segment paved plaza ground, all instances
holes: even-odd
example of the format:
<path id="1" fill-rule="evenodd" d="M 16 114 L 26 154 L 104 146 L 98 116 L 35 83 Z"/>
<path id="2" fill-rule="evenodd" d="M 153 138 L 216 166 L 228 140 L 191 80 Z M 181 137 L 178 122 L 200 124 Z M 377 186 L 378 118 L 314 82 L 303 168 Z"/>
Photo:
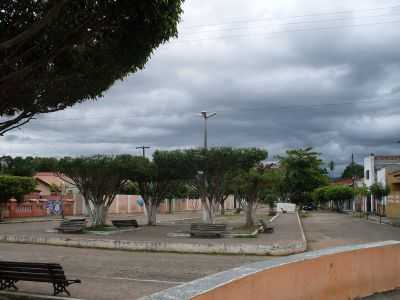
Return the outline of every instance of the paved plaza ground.
<path id="1" fill-rule="evenodd" d="M 0 259 L 9 260 L 48 262 L 57 262 L 62 264 L 68 277 L 82 279 L 82 285 L 74 285 L 69 288 L 73 296 L 89 300 L 130 300 L 186 282 L 243 264 L 266 259 L 264 257 L 209 255 L 131 252 L 88 249 L 33 245 L 9 244 L 0 244 Z M 48 294 L 52 292 L 51 284 L 26 283 L 22 282 L 18 284 L 21 291 Z"/>
<path id="2" fill-rule="evenodd" d="M 400 291 L 398 290 L 396 291 L 394 291 L 386 293 L 374 295 L 369 297 L 363 298 L 365 300 L 400 300 Z"/>
<path id="3" fill-rule="evenodd" d="M 32 245 L 12 244 L 0 244 L 0 259 L 58 262 L 64 266 L 69 277 L 83 279 L 83 284 L 70 287 L 73 296 L 89 300 L 100 299 L 135 299 L 172 286 L 237 266 L 256 261 L 275 258 L 270 257 L 211 255 L 156 253 L 130 252 Z M 352 217 L 344 214 L 328 213 L 313 213 L 303 219 L 303 223 L 310 250 L 319 249 L 341 245 L 372 242 L 386 240 L 400 240 L 400 228 L 384 225 L 375 224 L 365 220 Z M 21 230 L 26 233 L 35 231 L 36 226 L 43 229 L 49 225 L 45 223 L 24 224 L 0 224 L 0 232 L 16 233 Z M 49 284 L 41 284 L 19 283 L 21 291 L 40 292 L 46 294 L 52 292 Z M 390 294 L 391 299 L 399 299 Z"/>
<path id="4" fill-rule="evenodd" d="M 400 240 L 400 228 L 384 224 L 378 224 L 362 219 L 345 214 L 329 213 L 322 212 L 324 213 L 312 213 L 309 217 L 303 218 L 303 224 L 308 244 L 308 249 L 313 250 L 351 244 L 356 244 L 389 240 Z"/>
<path id="5" fill-rule="evenodd" d="M 275 220 L 272 224 L 278 223 L 273 234 L 260 234 L 255 238 L 226 238 L 212 239 L 181 237 L 171 237 L 171 234 L 189 232 L 190 223 L 199 221 L 201 216 L 199 213 L 184 213 L 186 214 L 168 215 L 159 215 L 159 226 L 141 226 L 137 229 L 115 233 L 108 235 L 97 235 L 92 233 L 78 234 L 62 234 L 54 232 L 47 232 L 58 226 L 61 221 L 55 221 L 31 223 L 16 223 L 0 224 L 1 228 L 0 234 L 5 235 L 31 236 L 84 238 L 93 239 L 111 239 L 116 240 L 139 241 L 178 242 L 184 243 L 201 244 L 219 244 L 223 243 L 234 244 L 246 244 L 263 245 L 278 244 L 283 245 L 291 241 L 297 240 L 301 240 L 301 233 L 296 214 L 285 214 Z M 229 227 L 238 226 L 245 223 L 243 215 L 237 216 L 230 215 L 218 218 L 216 222 L 226 223 Z M 128 217 L 137 219 L 141 225 L 145 224 L 145 218 L 141 215 L 132 215 Z M 257 220 L 260 219 L 268 220 L 271 218 L 265 213 L 257 216 Z"/>

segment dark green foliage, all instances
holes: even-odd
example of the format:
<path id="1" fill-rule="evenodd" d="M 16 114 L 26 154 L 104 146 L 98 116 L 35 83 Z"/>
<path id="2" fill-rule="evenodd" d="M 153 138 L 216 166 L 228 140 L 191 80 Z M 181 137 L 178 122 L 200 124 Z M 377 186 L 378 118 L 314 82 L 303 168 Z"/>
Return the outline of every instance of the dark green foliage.
<path id="1" fill-rule="evenodd" d="M 311 200 L 311 192 L 318 187 L 326 185 L 329 181 L 326 172 L 322 168 L 322 161 L 319 153 L 312 151 L 312 147 L 304 149 L 288 150 L 286 156 L 280 156 L 279 158 L 281 167 L 285 172 L 283 185 L 289 201 L 290 201 L 299 205 L 303 205 Z"/>
<path id="2" fill-rule="evenodd" d="M 36 183 L 34 179 L 29 177 L 10 176 L 0 175 L 0 204 L 6 202 L 12 198 L 14 198 L 19 201 L 23 200 L 24 195 L 28 194 L 34 191 L 36 186 Z"/>
<path id="3" fill-rule="evenodd" d="M 232 186 L 229 182 L 231 178 L 235 176 L 237 172 L 246 171 L 254 167 L 267 158 L 267 151 L 255 148 L 241 148 L 222 147 L 218 148 L 188 150 L 187 152 L 194 164 L 193 168 L 197 171 L 196 180 L 193 181 L 193 185 L 202 199 L 203 205 L 208 214 L 207 221 L 213 223 L 214 211 L 218 203 L 221 208 L 222 215 L 223 211 L 224 202 L 229 194 L 232 194 Z"/>
<path id="4" fill-rule="evenodd" d="M 378 183 L 374 183 L 369 189 L 372 196 L 376 199 L 380 201 L 382 200 L 382 198 L 390 194 L 390 190 L 389 187 L 384 187 L 382 184 Z"/>
<path id="5" fill-rule="evenodd" d="M 156 214 L 160 203 L 166 199 L 171 199 L 181 196 L 185 187 L 184 182 L 192 179 L 195 175 L 194 163 L 190 156 L 187 152 L 178 150 L 172 151 L 158 151 L 154 152 L 152 161 L 143 159 L 139 165 L 134 166 L 127 168 L 127 178 L 137 184 L 138 190 L 146 205 L 148 220 L 148 225 L 156 225 Z"/>
<path id="6" fill-rule="evenodd" d="M 67 157 L 60 160 L 58 166 L 60 174 L 66 175 L 79 190 L 85 199 L 86 205 L 92 220 L 92 225 L 96 226 L 105 224 L 107 212 L 114 200 L 116 195 L 122 191 L 127 181 L 127 173 L 130 168 L 137 170 L 143 158 L 132 157 L 128 155 L 112 156 L 100 155 L 88 157 L 81 157 L 75 158 Z"/>
<path id="7" fill-rule="evenodd" d="M 364 174 L 364 167 L 361 165 L 354 163 L 350 163 L 344 170 L 342 174 L 342 178 L 344 179 L 351 178 L 354 176 L 356 177 L 354 178 L 363 178 Z"/>
<path id="8" fill-rule="evenodd" d="M 241 200 L 245 202 L 246 208 L 246 226 L 249 227 L 254 226 L 255 224 L 254 216 L 257 208 L 257 203 L 260 201 L 266 201 L 268 192 L 272 189 L 273 182 L 271 180 L 272 178 L 266 169 L 261 165 L 251 168 L 247 170 L 239 170 L 234 177 L 231 178 L 230 183 L 234 192 L 238 195 Z"/>
<path id="9" fill-rule="evenodd" d="M 50 0 L 46 1 L 28 0 L 1 0 L 0 8 L 0 117 L 9 117 L 0 121 L 0 134 L 22 125 L 37 114 L 60 110 L 89 99 L 96 99 L 116 81 L 143 68 L 153 51 L 161 44 L 173 37 L 177 36 L 177 26 L 182 10 L 182 0 Z"/>
<path id="10" fill-rule="evenodd" d="M 138 195 L 140 194 L 138 186 L 136 182 L 128 181 L 122 186 L 120 192 L 121 194 L 130 195 Z"/>
<path id="11" fill-rule="evenodd" d="M 33 176 L 37 172 L 53 172 L 57 170 L 58 161 L 56 158 L 36 157 L 27 157 L 25 158 L 21 157 L 17 157 L 13 158 L 9 156 L 0 157 L 0 174 L 4 174 L 16 176 Z"/>
<path id="12" fill-rule="evenodd" d="M 315 189 L 312 193 L 312 198 L 316 204 L 321 204 L 326 203 L 329 201 L 333 201 L 338 211 L 342 211 L 344 201 L 351 200 L 354 196 L 354 191 L 352 187 L 345 185 L 330 185 L 322 187 Z"/>

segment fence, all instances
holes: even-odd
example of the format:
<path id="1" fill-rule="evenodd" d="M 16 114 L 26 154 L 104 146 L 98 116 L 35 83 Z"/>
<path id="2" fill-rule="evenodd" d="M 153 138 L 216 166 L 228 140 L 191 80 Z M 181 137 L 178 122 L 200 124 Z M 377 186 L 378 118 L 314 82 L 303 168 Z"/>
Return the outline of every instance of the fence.
<path id="1" fill-rule="evenodd" d="M 7 203 L 5 211 L 3 213 L 3 217 L 8 218 L 38 217 L 42 217 L 54 215 L 61 215 L 62 207 L 66 216 L 73 215 L 73 199 L 66 199 L 61 202 L 60 200 L 34 199 L 31 199 L 26 201 L 19 203 L 15 200 L 11 200 Z"/>
<path id="2" fill-rule="evenodd" d="M 123 214 L 140 213 L 144 213 L 144 207 L 140 205 L 138 200 L 140 196 L 138 195 L 117 195 L 110 208 L 109 213 L 114 214 Z M 159 213 L 168 213 L 171 208 L 171 212 L 198 211 L 202 209 L 201 199 L 188 199 L 174 199 L 170 201 L 166 200 L 161 203 L 159 209 Z M 79 194 L 74 196 L 74 200 L 73 213 L 76 215 L 83 215 L 87 214 L 87 212 L 84 201 L 83 197 Z M 225 209 L 233 209 L 234 205 L 233 196 L 230 196 L 225 202 Z"/>

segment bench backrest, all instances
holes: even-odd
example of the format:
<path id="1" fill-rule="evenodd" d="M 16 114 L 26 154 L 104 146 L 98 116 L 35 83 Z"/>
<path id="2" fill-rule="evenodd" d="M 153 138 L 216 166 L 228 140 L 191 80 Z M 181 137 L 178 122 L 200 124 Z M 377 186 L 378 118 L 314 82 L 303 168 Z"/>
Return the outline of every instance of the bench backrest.
<path id="1" fill-rule="evenodd" d="M 136 219 L 127 219 L 125 220 L 112 220 L 112 224 L 115 226 L 133 226 L 137 227 L 138 225 L 138 223 Z"/>
<path id="2" fill-rule="evenodd" d="M 226 231 L 226 224 L 213 224 L 197 223 L 193 223 L 190 228 L 192 232 L 193 231 Z"/>
<path id="3" fill-rule="evenodd" d="M 42 282 L 58 282 L 65 281 L 66 279 L 64 271 L 60 264 L 48 263 L 41 263 L 19 262 L 0 261 L 0 279 L 15 280 L 35 281 Z"/>

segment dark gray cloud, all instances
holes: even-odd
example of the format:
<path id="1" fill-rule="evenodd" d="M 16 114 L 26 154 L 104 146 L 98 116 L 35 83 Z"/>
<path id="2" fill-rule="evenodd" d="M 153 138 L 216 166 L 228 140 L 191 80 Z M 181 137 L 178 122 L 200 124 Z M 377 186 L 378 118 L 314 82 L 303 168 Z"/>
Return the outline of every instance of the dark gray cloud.
<path id="1" fill-rule="evenodd" d="M 293 147 L 313 146 L 323 154 L 324 159 L 337 161 L 338 171 L 349 162 L 352 151 L 359 161 L 370 152 L 386 154 L 400 153 L 400 144 L 393 143 L 400 138 L 400 67 L 399 36 L 400 10 L 395 2 L 369 1 L 348 1 L 286 0 L 273 3 L 260 0 L 248 2 L 240 0 L 216 0 L 212 1 L 187 1 L 178 39 L 160 47 L 154 54 L 144 70 L 116 84 L 98 101 L 81 104 L 64 111 L 40 117 L 27 126 L 4 137 L 0 145 L 1 154 L 22 155 L 81 155 L 99 153 L 138 153 L 135 147 L 141 143 L 164 149 L 195 147 L 202 144 L 202 121 L 198 113 L 203 110 L 215 111 L 219 114 L 209 122 L 209 145 L 217 145 L 267 147 L 271 157 Z"/>

